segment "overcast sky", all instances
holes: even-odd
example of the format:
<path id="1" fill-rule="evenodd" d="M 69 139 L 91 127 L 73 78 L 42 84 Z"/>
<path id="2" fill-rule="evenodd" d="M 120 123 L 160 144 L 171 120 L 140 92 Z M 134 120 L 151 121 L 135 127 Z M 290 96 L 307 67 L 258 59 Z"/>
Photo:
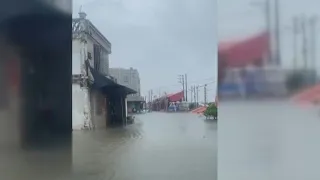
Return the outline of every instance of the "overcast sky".
<path id="1" fill-rule="evenodd" d="M 236 37 L 246 36 L 258 32 L 265 27 L 265 18 L 262 6 L 254 5 L 259 3 L 263 4 L 264 0 L 218 0 L 218 40 L 228 39 Z M 293 40 L 292 25 L 292 17 L 296 15 L 306 14 L 306 16 L 320 15 L 319 7 L 320 5 L 320 0 L 279 0 L 280 4 L 280 8 L 281 26 L 280 25 L 282 39 L 281 40 L 282 48 L 283 66 L 288 67 L 292 67 L 293 59 Z M 301 54 L 301 40 L 298 45 L 300 45 L 298 55 L 299 60 L 302 58 Z M 317 67 L 320 71 L 320 61 L 318 59 Z M 320 32 L 319 25 L 316 31 Z M 317 39 L 320 43 L 320 35 Z M 318 50 L 318 57 L 320 57 L 320 54 Z M 318 42 L 318 48 L 320 45 Z M 302 62 L 299 63 L 302 65 Z"/>
<path id="2" fill-rule="evenodd" d="M 180 90 L 177 80 L 178 74 L 188 73 L 190 85 L 204 84 L 215 80 L 217 71 L 217 60 L 216 56 L 217 44 L 219 40 L 226 40 L 239 37 L 243 37 L 260 31 L 265 25 L 265 18 L 263 12 L 263 7 L 254 4 L 264 3 L 262 0 L 144 0 L 74 0 L 73 7 L 74 16 L 76 16 L 81 4 L 84 10 L 88 15 L 88 17 L 112 43 L 112 54 L 110 58 L 111 67 L 130 67 L 137 68 L 140 73 L 142 85 L 142 93 L 146 95 L 149 89 L 153 89 L 155 94 L 159 92 L 165 92 L 170 93 Z M 316 0 L 279 0 L 281 7 L 281 36 L 283 64 L 286 67 L 291 67 L 293 58 L 292 33 L 292 16 L 299 15 L 304 13 L 308 16 L 316 14 L 319 8 L 320 1 Z M 213 98 L 214 91 L 215 87 L 213 82 L 208 89 L 212 92 L 209 98 Z M 298 53 L 301 59 L 301 49 Z M 317 65 L 319 70 L 320 65 L 319 61 Z M 200 99 L 204 96 L 200 93 Z"/>
<path id="3" fill-rule="evenodd" d="M 215 85 L 217 70 L 217 19 L 216 2 L 209 0 L 75 0 L 73 3 L 73 15 L 76 17 L 82 4 L 82 10 L 87 13 L 87 18 L 91 20 L 94 24 L 108 39 L 112 44 L 112 53 L 110 56 L 110 67 L 138 68 L 140 74 L 142 89 L 142 93 L 147 96 L 150 89 L 157 95 L 161 92 L 173 93 L 181 90 L 181 85 L 177 84 L 179 74 L 188 73 L 189 85 L 201 85 L 205 83 L 210 83 L 208 86 L 208 98 L 213 99 L 215 92 Z M 199 94 L 199 99 L 203 99 L 203 89 Z"/>

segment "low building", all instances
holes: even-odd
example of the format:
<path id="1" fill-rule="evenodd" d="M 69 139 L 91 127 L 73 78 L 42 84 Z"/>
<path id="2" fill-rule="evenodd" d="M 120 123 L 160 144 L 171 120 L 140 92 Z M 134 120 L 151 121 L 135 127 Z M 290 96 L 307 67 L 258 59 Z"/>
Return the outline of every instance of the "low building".
<path id="1" fill-rule="evenodd" d="M 153 111 L 168 111 L 170 106 L 172 105 L 176 105 L 177 102 L 182 102 L 184 98 L 184 91 L 180 91 L 180 92 L 169 94 L 167 94 L 158 98 L 154 99 L 151 104 L 151 107 Z"/>
<path id="2" fill-rule="evenodd" d="M 115 78 L 117 82 L 118 83 L 131 89 L 135 90 L 138 93 L 128 95 L 127 98 L 127 103 L 129 113 L 134 107 L 137 111 L 138 110 L 144 109 L 143 108 L 145 101 L 144 97 L 141 96 L 141 89 L 140 78 L 138 70 L 133 68 L 126 69 L 124 68 L 110 68 L 109 71 L 111 76 Z"/>

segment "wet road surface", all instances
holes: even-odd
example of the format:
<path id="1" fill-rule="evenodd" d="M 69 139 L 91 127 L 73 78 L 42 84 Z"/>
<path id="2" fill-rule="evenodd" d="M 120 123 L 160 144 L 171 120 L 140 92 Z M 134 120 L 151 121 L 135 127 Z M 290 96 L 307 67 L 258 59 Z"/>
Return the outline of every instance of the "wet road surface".
<path id="1" fill-rule="evenodd" d="M 73 136 L 73 159 L 74 177 L 77 179 L 88 179 L 93 180 L 97 179 L 106 180 L 180 180 L 213 180 L 217 179 L 217 123 L 213 121 L 206 121 L 196 115 L 187 113 L 163 113 L 154 112 L 136 116 L 136 123 L 125 128 L 111 129 L 106 131 L 92 132 L 74 131 Z"/>
<path id="2" fill-rule="evenodd" d="M 250 102 L 221 102 L 219 109 L 219 122 L 218 126 L 219 132 L 218 149 L 219 153 L 218 170 L 218 179 L 257 180 L 299 180 L 303 179 L 314 180 L 320 179 L 320 123 L 319 108 L 305 107 L 297 106 L 285 101 L 255 101 Z"/>

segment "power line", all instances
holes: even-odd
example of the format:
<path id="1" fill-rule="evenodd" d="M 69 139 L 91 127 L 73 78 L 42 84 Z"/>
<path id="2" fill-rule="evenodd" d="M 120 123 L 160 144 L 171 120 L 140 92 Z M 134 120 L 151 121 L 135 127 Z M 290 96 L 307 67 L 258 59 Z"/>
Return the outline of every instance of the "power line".
<path id="1" fill-rule="evenodd" d="M 183 75 L 179 75 L 178 78 L 179 83 L 183 86 L 182 87 L 184 94 L 184 99 L 186 99 L 185 96 L 186 96 L 185 89 L 185 76 Z"/>
<path id="2" fill-rule="evenodd" d="M 205 86 L 206 85 L 212 84 L 216 83 L 216 81 L 213 81 L 206 83 L 202 85 L 198 85 L 196 86 L 200 88 Z M 188 93 L 189 92 L 193 89 L 188 89 Z"/>
<path id="3" fill-rule="evenodd" d="M 203 81 L 210 80 L 212 81 L 206 82 L 206 84 L 212 84 L 217 82 L 216 78 L 214 77 L 209 77 L 211 78 L 197 79 L 199 80 L 188 81 L 188 84 L 195 84 L 202 81 L 202 83 L 201 83 L 202 85 Z M 178 87 L 180 86 L 181 88 L 181 83 L 176 83 L 174 84 L 169 85 L 154 87 L 156 88 L 152 88 L 149 90 L 155 90 L 159 91 L 157 90 L 162 89 L 173 87 Z"/>

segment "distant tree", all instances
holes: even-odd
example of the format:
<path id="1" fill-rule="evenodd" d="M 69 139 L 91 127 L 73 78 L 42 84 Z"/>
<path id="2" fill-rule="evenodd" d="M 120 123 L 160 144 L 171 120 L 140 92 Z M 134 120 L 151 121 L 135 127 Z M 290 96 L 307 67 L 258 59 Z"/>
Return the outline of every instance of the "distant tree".
<path id="1" fill-rule="evenodd" d="M 213 103 L 211 104 L 207 107 L 207 108 L 204 113 L 204 116 L 207 118 L 212 118 L 217 119 L 218 114 L 218 110 L 217 106 Z"/>

